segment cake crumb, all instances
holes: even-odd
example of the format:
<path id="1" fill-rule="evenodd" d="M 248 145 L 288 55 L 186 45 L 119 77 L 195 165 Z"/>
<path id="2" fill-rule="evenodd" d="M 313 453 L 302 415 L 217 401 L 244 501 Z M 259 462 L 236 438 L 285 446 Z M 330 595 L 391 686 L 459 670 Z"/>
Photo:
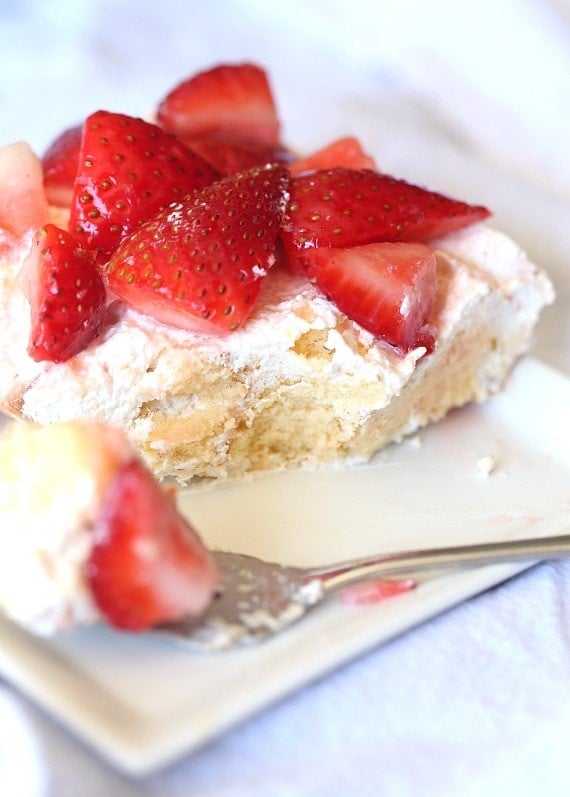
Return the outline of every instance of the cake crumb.
<path id="1" fill-rule="evenodd" d="M 477 460 L 477 467 L 481 475 L 485 478 L 489 477 L 496 469 L 497 465 L 497 461 L 495 457 L 491 455 L 487 455 L 482 457 Z"/>

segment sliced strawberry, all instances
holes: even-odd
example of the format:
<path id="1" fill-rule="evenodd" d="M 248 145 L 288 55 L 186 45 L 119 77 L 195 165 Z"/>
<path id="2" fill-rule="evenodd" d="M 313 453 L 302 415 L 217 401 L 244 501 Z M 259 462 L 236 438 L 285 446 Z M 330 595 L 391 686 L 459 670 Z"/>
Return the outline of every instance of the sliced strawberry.
<path id="1" fill-rule="evenodd" d="M 44 186 L 49 203 L 61 207 L 69 207 L 72 201 L 73 193 L 73 186 L 78 167 L 82 130 L 82 126 L 80 125 L 68 129 L 61 133 L 51 144 L 46 151 L 42 159 L 42 164 L 44 172 Z"/>
<path id="2" fill-rule="evenodd" d="M 174 88 L 160 103 L 157 114 L 158 124 L 182 138 L 220 131 L 261 141 L 274 146 L 279 142 L 279 122 L 274 101 L 268 79 L 264 70 L 253 64 L 244 63 L 231 65 L 221 65 L 195 75 Z"/>
<path id="3" fill-rule="evenodd" d="M 394 178 L 368 170 L 354 170 L 342 168 L 332 168 L 298 176 L 291 181 L 288 214 L 282 235 L 289 258 L 303 257 L 305 249 L 312 247 L 344 247 L 384 241 L 428 241 L 489 217 L 490 213 L 486 208 L 467 204 Z"/>
<path id="4" fill-rule="evenodd" d="M 133 631 L 141 631 L 161 623 L 177 621 L 188 615 L 200 615 L 210 605 L 219 581 L 219 575 L 212 558 L 197 534 L 177 511 L 173 501 L 139 460 L 133 459 L 119 469 L 106 493 L 93 527 L 93 545 L 85 570 L 96 605 L 109 622 L 117 628 Z"/>
<path id="5" fill-rule="evenodd" d="M 341 602 L 350 605 L 360 605 L 375 604 L 388 598 L 400 595 L 413 590 L 417 584 L 412 578 L 398 580 L 384 579 L 375 579 L 357 583 L 343 589 L 339 595 Z"/>
<path id="6" fill-rule="evenodd" d="M 56 362 L 65 361 L 86 347 L 101 331 L 105 315 L 106 301 L 106 289 L 92 254 L 80 246 L 71 234 L 51 224 L 47 224 L 36 233 L 30 253 L 23 267 L 25 274 L 20 280 L 28 286 L 31 309 L 31 329 L 28 353 L 36 361 L 46 360 Z"/>
<path id="7" fill-rule="evenodd" d="M 273 163 L 288 163 L 292 158 L 291 154 L 281 146 L 224 132 L 213 132 L 184 139 L 184 143 L 208 162 L 224 176 L 229 176 L 239 171 L 244 171 L 253 167 Z"/>
<path id="8" fill-rule="evenodd" d="M 43 185 L 43 171 L 40 161 L 27 144 L 20 142 L 0 148 L 0 227 L 15 236 L 20 236 L 29 230 L 39 227 L 49 220 L 49 208 Z"/>
<path id="9" fill-rule="evenodd" d="M 308 275 L 337 306 L 339 310 L 369 331 L 403 352 L 423 345 L 430 351 L 433 347 L 433 332 L 428 322 L 436 293 L 436 260 L 434 252 L 428 247 L 419 243 L 379 243 L 347 248 L 323 248 L 307 250 L 305 254 Z"/>
<path id="10" fill-rule="evenodd" d="M 115 249 L 122 238 L 153 216 L 161 209 L 220 177 L 215 169 L 173 136 L 156 126 L 134 117 L 99 110 L 87 119 L 84 126 L 70 219 L 70 230 L 80 233 L 86 247 L 99 250 L 101 261 Z"/>
<path id="11" fill-rule="evenodd" d="M 210 185 L 196 195 L 162 212 L 123 242 L 111 258 L 107 268 L 109 288 L 125 302 L 165 323 L 180 327 L 216 332 L 233 330 L 244 323 L 252 311 L 264 277 L 275 258 L 274 253 L 289 175 L 284 167 L 273 166 L 253 169 Z"/>
<path id="12" fill-rule="evenodd" d="M 297 175 L 311 171 L 340 167 L 355 169 L 367 169 L 376 170 L 375 160 L 364 151 L 360 142 L 354 137 L 350 136 L 335 140 L 323 148 L 291 163 L 289 167 L 292 175 Z"/>

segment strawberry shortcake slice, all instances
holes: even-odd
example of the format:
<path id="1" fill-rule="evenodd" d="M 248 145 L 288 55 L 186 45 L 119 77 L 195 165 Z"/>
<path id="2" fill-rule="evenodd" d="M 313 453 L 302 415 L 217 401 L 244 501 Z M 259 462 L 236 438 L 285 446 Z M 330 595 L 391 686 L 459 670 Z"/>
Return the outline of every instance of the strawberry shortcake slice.
<path id="1" fill-rule="evenodd" d="M 502 387 L 515 361 L 529 349 L 540 310 L 554 298 L 551 283 L 512 240 L 490 227 L 488 208 L 448 197 L 382 173 L 354 136 L 328 142 L 318 151 L 299 158 L 283 144 L 273 95 L 265 71 L 252 64 L 220 65 L 181 82 L 158 103 L 154 122 L 100 110 L 62 134 L 40 161 L 23 143 L 0 152 L 0 348 L 0 407 L 8 414 L 44 425 L 78 421 L 105 422 L 121 428 L 159 478 L 173 477 L 184 484 L 200 479 L 218 480 L 289 467 L 311 467 L 367 460 L 382 448 L 469 401 L 482 401 Z"/>

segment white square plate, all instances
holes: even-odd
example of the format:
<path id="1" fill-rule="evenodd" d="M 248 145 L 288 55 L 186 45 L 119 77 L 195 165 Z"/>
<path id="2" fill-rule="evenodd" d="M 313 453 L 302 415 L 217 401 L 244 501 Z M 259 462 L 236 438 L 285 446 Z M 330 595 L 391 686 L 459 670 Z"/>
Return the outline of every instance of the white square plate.
<path id="1" fill-rule="evenodd" d="M 484 405 L 465 407 L 405 443 L 382 452 L 372 464 L 344 471 L 299 472 L 270 475 L 248 483 L 189 492 L 180 497 L 182 506 L 210 545 L 295 564 L 321 564 L 377 552 L 506 538 L 562 533 L 569 525 L 570 427 L 567 418 L 570 401 L 570 381 L 530 358 L 519 363 L 504 393 Z M 50 640 L 37 639 L 7 622 L 0 623 L 0 672 L 89 743 L 118 768 L 142 775 L 193 749 L 281 697 L 352 658 L 523 569 L 520 565 L 488 567 L 433 579 L 406 594 L 372 606 L 349 606 L 333 600 L 279 637 L 255 648 L 220 654 L 197 654 L 150 635 L 130 636 L 99 627 L 78 630 Z M 478 463 L 483 457 L 492 457 L 496 468 L 487 477 Z"/>

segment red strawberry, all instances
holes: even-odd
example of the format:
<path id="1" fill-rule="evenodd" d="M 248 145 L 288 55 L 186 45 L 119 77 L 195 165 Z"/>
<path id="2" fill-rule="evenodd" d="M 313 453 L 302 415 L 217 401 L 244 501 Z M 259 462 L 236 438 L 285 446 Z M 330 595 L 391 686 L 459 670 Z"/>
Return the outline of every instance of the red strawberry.
<path id="1" fill-rule="evenodd" d="M 153 216 L 162 208 L 217 179 L 219 175 L 210 165 L 170 134 L 140 119 L 106 111 L 98 111 L 85 120 L 71 212 L 70 230 L 80 233 L 86 246 L 100 251 L 102 260 L 113 251 L 124 237 Z"/>
<path id="2" fill-rule="evenodd" d="M 308 247 L 344 247 L 384 241 L 429 241 L 488 217 L 490 213 L 486 208 L 467 204 L 373 171 L 334 168 L 301 175 L 292 179 L 290 187 L 290 204 L 282 235 L 289 257 L 294 261 L 297 256 L 302 259 Z"/>
<path id="3" fill-rule="evenodd" d="M 158 122 L 162 127 L 183 138 L 215 131 L 221 131 L 265 142 L 271 146 L 279 143 L 279 123 L 271 90 L 265 71 L 256 65 L 245 63 L 233 65 L 221 65 L 195 75 L 174 88 L 160 103 L 157 114 Z"/>
<path id="4" fill-rule="evenodd" d="M 30 253 L 23 267 L 24 274 L 21 280 L 25 282 L 31 306 L 31 329 L 28 353 L 36 361 L 46 360 L 56 362 L 65 361 L 86 347 L 101 331 L 105 315 L 106 293 L 104 284 L 92 254 L 80 246 L 71 234 L 51 224 L 47 224 L 36 233 Z"/>
<path id="5" fill-rule="evenodd" d="M 257 140 L 222 132 L 214 132 L 183 139 L 187 146 L 207 161 L 224 176 L 229 176 L 239 171 L 244 171 L 253 167 L 273 163 L 288 163 L 291 159 L 292 155 L 282 147 Z"/>
<path id="6" fill-rule="evenodd" d="M 48 200 L 51 204 L 61 207 L 70 207 L 73 195 L 73 185 L 78 167 L 82 130 L 82 126 L 80 125 L 66 130 L 55 139 L 46 151 L 42 159 L 42 164 L 44 172 L 44 186 Z"/>
<path id="7" fill-rule="evenodd" d="M 274 262 L 274 252 L 289 175 L 283 166 L 256 168 L 210 185 L 194 196 L 162 212 L 121 244 L 108 263 L 108 283 L 111 290 L 125 302 L 165 323 L 186 328 L 200 328 L 210 332 L 230 331 L 243 324 L 251 313 L 267 270 Z"/>
<path id="8" fill-rule="evenodd" d="M 40 161 L 27 144 L 19 142 L 0 148 L 0 228 L 7 231 L 14 236 L 20 236 L 29 230 L 39 227 L 49 220 L 49 208 L 43 185 L 43 173 Z"/>
<path id="9" fill-rule="evenodd" d="M 376 243 L 349 248 L 323 248 L 307 250 L 305 254 L 308 275 L 337 306 L 339 310 L 369 331 L 403 352 L 423 345 L 430 351 L 433 347 L 433 332 L 428 323 L 436 292 L 436 260 L 434 252 L 422 243 Z"/>
<path id="10" fill-rule="evenodd" d="M 188 615 L 200 615 L 210 604 L 219 581 L 219 574 L 209 553 L 196 533 L 177 511 L 174 503 L 139 460 L 133 459 L 118 470 L 107 491 L 93 528 L 93 545 L 85 571 L 96 605 L 111 624 L 123 630 L 141 631 L 161 623 L 177 621 Z"/>
<path id="11" fill-rule="evenodd" d="M 289 168 L 292 175 L 298 175 L 310 171 L 340 167 L 355 169 L 369 169 L 374 170 L 376 166 L 373 158 L 364 151 L 360 143 L 356 138 L 349 136 L 334 141 L 323 148 L 303 158 L 297 160 L 290 164 Z"/>

